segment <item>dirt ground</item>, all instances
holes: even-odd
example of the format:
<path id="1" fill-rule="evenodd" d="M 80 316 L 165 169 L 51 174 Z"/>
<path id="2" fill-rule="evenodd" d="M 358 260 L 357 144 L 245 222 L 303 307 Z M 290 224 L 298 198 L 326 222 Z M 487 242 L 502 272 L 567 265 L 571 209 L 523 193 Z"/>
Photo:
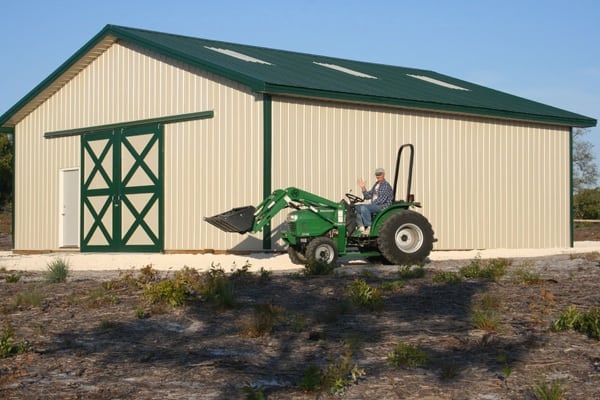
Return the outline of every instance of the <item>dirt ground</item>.
<path id="1" fill-rule="evenodd" d="M 312 277 L 299 273 L 253 275 L 235 284 L 235 306 L 224 309 L 198 295 L 183 306 L 151 305 L 141 288 L 120 284 L 142 272 L 72 272 L 65 283 L 46 283 L 42 272 L 23 272 L 18 282 L 9 282 L 16 272 L 0 271 L 0 305 L 3 336 L 9 333 L 14 347 L 26 343 L 21 351 L 0 359 L 0 399 L 313 399 L 535 399 L 533 387 L 543 381 L 559 382 L 567 399 L 600 399 L 600 342 L 575 331 L 553 332 L 548 327 L 571 304 L 584 311 L 600 305 L 600 270 L 598 253 L 512 261 L 505 275 L 497 281 L 479 278 L 453 283 L 435 283 L 437 273 L 457 271 L 475 260 L 441 261 L 426 264 L 424 277 L 400 280 L 398 266 L 339 267 L 333 275 Z M 301 386 L 311 370 L 340 371 L 345 364 L 360 372 L 354 381 L 343 372 L 337 377 L 347 384 L 335 395 L 324 389 L 308 391 Z M 387 358 L 399 341 L 413 345 L 425 353 L 429 363 L 417 368 L 392 366 Z M 383 307 L 374 310 L 350 303 L 348 289 L 359 278 L 383 293 Z M 486 330 L 475 328 L 473 310 L 486 302 L 496 303 L 497 327 Z M 254 329 L 259 308 L 273 310 L 272 328 L 259 333 Z M 527 283 L 523 276 L 536 276 L 536 281 Z M 174 272 L 160 272 L 162 278 Z"/>

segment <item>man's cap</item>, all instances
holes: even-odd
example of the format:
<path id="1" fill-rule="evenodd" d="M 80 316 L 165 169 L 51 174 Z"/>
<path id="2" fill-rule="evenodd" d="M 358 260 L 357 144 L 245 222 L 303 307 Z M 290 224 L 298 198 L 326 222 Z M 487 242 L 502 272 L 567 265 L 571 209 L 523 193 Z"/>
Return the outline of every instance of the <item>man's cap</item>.
<path id="1" fill-rule="evenodd" d="M 381 175 L 385 174 L 385 170 L 382 168 L 377 168 L 375 171 L 375 175 L 378 176 L 376 175 Z"/>

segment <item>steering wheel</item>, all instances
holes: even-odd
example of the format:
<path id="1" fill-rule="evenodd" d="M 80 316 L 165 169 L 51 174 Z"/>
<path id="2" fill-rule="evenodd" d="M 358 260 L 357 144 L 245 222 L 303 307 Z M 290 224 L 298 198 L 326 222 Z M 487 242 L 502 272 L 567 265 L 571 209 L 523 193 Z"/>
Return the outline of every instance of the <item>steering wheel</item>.
<path id="1" fill-rule="evenodd" d="M 350 193 L 346 193 L 345 196 L 347 197 L 351 204 L 355 204 L 357 203 L 364 202 L 364 199 L 355 195 Z"/>

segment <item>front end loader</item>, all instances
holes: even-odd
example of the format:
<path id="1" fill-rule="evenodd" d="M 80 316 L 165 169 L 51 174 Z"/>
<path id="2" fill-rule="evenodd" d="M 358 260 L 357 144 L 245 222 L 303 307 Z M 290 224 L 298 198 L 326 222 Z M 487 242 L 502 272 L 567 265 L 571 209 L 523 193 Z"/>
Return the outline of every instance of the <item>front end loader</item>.
<path id="1" fill-rule="evenodd" d="M 420 207 L 420 203 L 415 202 L 411 191 L 414 148 L 412 144 L 404 144 L 398 151 L 393 189 L 395 200 L 397 195 L 397 186 L 403 149 L 410 149 L 406 195 L 405 199 L 397 200 L 374 216 L 369 235 L 361 234 L 356 228 L 356 206 L 364 199 L 346 192 L 346 199 L 336 202 L 330 200 L 294 187 L 276 190 L 256 207 L 252 206 L 241 207 L 210 217 L 206 217 L 205 221 L 226 232 L 255 233 L 260 231 L 281 211 L 286 208 L 294 209 L 286 217 L 287 230 L 282 233 L 282 239 L 288 244 L 288 253 L 292 262 L 299 264 L 320 263 L 325 264 L 335 264 L 339 256 L 359 256 L 392 264 L 402 265 L 422 262 L 429 256 L 435 240 L 433 230 L 429 221 L 421 214 L 410 209 Z"/>

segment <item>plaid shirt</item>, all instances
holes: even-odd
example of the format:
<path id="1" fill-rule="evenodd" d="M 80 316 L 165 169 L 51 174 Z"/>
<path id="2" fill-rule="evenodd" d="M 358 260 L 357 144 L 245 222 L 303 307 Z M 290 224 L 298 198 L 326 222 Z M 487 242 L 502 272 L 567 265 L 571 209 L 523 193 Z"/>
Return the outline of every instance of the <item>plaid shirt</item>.
<path id="1" fill-rule="evenodd" d="M 376 192 L 377 181 L 373 186 L 371 190 L 367 191 L 363 191 L 363 195 L 365 199 L 372 199 L 374 194 L 377 194 L 376 198 L 372 202 L 372 204 L 379 205 L 385 207 L 391 205 L 394 200 L 393 190 L 390 184 L 384 179 L 379 185 L 378 189 Z"/>

